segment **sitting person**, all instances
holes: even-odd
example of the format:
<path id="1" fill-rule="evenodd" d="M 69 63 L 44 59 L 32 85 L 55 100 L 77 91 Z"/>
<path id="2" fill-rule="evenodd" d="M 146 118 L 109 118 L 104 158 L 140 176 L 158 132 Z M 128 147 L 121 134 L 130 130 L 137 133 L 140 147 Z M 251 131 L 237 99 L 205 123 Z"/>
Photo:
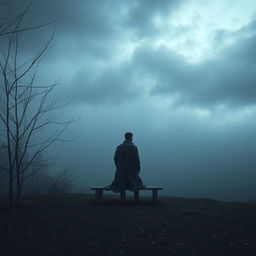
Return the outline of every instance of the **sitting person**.
<path id="1" fill-rule="evenodd" d="M 121 200 L 125 200 L 125 190 L 133 191 L 140 188 L 145 187 L 139 175 L 140 169 L 140 160 L 138 150 L 136 146 L 132 142 L 133 138 L 133 134 L 128 131 L 125 135 L 125 141 L 120 145 L 116 149 L 114 160 L 116 168 L 115 176 L 113 181 L 110 186 L 105 189 L 112 190 L 117 193 L 120 192 Z"/>

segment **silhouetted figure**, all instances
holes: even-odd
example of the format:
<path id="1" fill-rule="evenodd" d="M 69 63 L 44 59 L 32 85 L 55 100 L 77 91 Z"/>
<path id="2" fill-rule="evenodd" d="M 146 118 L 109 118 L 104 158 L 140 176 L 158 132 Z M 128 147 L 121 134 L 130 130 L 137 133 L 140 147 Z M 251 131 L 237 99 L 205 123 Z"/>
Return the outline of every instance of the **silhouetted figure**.
<path id="1" fill-rule="evenodd" d="M 116 166 L 116 170 L 114 180 L 111 185 L 107 187 L 109 190 L 113 190 L 115 192 L 120 192 L 121 200 L 125 200 L 125 190 L 133 191 L 142 187 L 143 187 L 143 182 L 139 176 L 140 168 L 140 160 L 137 147 L 132 143 L 133 134 L 128 131 L 125 135 L 125 141 L 120 145 L 116 149 L 114 157 L 114 161 Z"/>

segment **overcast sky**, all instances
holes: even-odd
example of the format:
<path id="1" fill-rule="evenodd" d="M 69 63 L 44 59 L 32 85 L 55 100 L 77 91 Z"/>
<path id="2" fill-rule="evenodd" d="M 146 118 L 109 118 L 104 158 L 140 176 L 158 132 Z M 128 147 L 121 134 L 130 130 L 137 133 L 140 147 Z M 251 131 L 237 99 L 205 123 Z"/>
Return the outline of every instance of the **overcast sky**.
<path id="1" fill-rule="evenodd" d="M 50 49 L 41 64 L 41 79 L 50 83 L 59 79 L 59 97 L 72 101 L 65 112 L 67 116 L 81 116 L 80 120 L 73 124 L 65 136 L 77 136 L 78 140 L 64 144 L 57 144 L 47 153 L 56 155 L 56 166 L 73 168 L 79 184 L 87 188 L 93 185 L 108 185 L 112 180 L 114 173 L 113 155 L 117 144 L 122 142 L 124 132 L 129 131 L 134 132 L 134 143 L 138 146 L 142 164 L 141 177 L 146 185 L 163 185 L 165 194 L 180 196 L 194 196 L 236 200 L 249 200 L 256 199 L 256 44 L 256 0 L 84 0 L 35 0 L 27 19 L 40 24 L 55 20 L 54 24 L 40 30 L 24 34 L 23 56 L 28 56 L 42 46 L 55 27 L 55 36 Z M 21 4 L 19 0 L 8 1 L 9 15 Z"/>

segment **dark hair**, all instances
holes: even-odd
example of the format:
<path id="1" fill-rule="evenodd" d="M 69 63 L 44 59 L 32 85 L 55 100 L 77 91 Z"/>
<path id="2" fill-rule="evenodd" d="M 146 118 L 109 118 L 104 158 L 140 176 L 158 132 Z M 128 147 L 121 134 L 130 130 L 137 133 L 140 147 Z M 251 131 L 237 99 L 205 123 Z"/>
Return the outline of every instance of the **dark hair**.
<path id="1" fill-rule="evenodd" d="M 131 140 L 133 136 L 134 135 L 130 132 L 126 132 L 124 136 L 126 140 Z"/>

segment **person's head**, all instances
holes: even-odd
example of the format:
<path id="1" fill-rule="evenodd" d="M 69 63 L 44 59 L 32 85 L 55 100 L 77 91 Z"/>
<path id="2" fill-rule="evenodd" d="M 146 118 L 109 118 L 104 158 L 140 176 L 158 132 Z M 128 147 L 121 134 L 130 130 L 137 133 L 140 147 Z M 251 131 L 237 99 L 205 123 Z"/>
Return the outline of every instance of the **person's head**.
<path id="1" fill-rule="evenodd" d="M 131 132 L 126 132 L 124 136 L 125 138 L 125 140 L 130 141 L 132 141 L 133 135 Z"/>

